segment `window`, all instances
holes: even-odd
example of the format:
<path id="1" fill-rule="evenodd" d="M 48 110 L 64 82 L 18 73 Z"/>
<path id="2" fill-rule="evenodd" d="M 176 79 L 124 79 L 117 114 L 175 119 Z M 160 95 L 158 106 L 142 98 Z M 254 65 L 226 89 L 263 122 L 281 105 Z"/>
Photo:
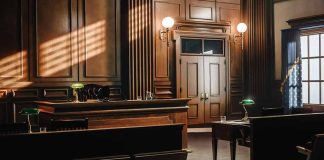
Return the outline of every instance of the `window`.
<path id="1" fill-rule="evenodd" d="M 303 104 L 324 104 L 324 32 L 320 33 L 313 33 L 306 35 L 302 35 L 300 38 L 301 46 L 302 68 L 302 86 Z"/>
<path id="2" fill-rule="evenodd" d="M 214 55 L 223 56 L 224 54 L 224 39 L 209 39 L 191 38 L 182 38 L 181 41 L 181 53 L 184 54 L 192 54 Z"/>

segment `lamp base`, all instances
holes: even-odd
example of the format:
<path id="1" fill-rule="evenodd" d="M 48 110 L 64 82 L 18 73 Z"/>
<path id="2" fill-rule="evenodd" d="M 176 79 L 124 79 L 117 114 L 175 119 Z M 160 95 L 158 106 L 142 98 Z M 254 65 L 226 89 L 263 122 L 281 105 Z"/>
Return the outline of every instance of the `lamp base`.
<path id="1" fill-rule="evenodd" d="M 243 118 L 242 117 L 241 121 L 248 121 L 248 113 L 246 111 L 245 114 Z"/>

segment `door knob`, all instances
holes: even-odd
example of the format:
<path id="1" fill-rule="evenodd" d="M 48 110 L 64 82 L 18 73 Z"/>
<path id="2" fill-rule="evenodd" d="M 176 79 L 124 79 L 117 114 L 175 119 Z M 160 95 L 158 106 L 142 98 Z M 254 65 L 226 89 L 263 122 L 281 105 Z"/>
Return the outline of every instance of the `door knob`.
<path id="1" fill-rule="evenodd" d="M 205 93 L 201 93 L 200 100 L 204 100 L 205 99 L 204 94 Z"/>
<path id="2" fill-rule="evenodd" d="M 209 98 L 209 97 L 208 93 L 205 93 L 205 100 L 208 100 Z"/>

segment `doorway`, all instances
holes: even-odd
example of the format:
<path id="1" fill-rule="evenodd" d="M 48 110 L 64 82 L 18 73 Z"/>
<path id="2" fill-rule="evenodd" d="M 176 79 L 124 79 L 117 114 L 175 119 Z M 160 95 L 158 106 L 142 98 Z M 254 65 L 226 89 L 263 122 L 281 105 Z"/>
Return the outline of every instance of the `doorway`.
<path id="1" fill-rule="evenodd" d="M 193 100 L 189 101 L 188 118 L 188 124 L 201 124 L 208 123 L 212 121 L 219 120 L 220 116 L 225 115 L 226 103 L 226 90 L 227 72 L 226 62 L 227 58 L 226 41 L 226 37 L 210 37 L 206 38 L 187 36 L 182 36 L 177 39 L 177 55 L 179 55 L 180 62 L 179 73 L 179 83 L 180 89 L 179 98 L 190 98 Z"/>

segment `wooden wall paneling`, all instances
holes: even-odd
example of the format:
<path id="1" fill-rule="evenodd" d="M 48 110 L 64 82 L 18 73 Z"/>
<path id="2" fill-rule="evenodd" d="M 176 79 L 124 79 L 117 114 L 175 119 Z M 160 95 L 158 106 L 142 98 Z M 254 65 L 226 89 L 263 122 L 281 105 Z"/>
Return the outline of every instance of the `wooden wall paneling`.
<path id="1" fill-rule="evenodd" d="M 160 30 L 165 30 L 162 25 L 163 18 L 169 16 L 175 19 L 175 21 L 181 20 L 185 19 L 185 0 L 154 0 L 154 15 L 155 25 L 154 29 L 155 47 L 155 55 L 154 62 L 155 60 L 154 81 L 154 90 L 156 98 L 171 98 L 175 97 L 175 88 L 174 90 L 175 82 L 175 68 L 174 64 L 175 64 L 174 46 L 172 42 L 169 42 L 170 46 L 168 46 L 168 40 L 160 40 Z M 171 32 L 169 35 L 169 40 L 171 41 Z"/>
<path id="2" fill-rule="evenodd" d="M 43 95 L 41 95 L 45 98 L 68 98 L 70 94 L 71 91 L 73 91 L 68 88 L 46 88 L 44 89 L 43 90 Z"/>
<path id="3" fill-rule="evenodd" d="M 214 1 L 210 1 L 192 0 L 186 0 L 186 20 L 193 21 L 199 21 L 212 22 L 216 22 L 216 5 Z"/>
<path id="4" fill-rule="evenodd" d="M 231 25 L 231 34 L 238 33 L 236 29 L 237 24 L 240 22 L 240 4 L 223 3 L 219 3 L 217 2 L 216 4 L 217 22 L 222 23 L 228 23 L 228 21 Z"/>
<path id="5" fill-rule="evenodd" d="M 30 3 L 30 32 L 29 36 L 31 41 L 30 46 L 32 54 L 30 57 L 30 61 L 32 66 L 31 73 L 33 82 L 74 81 L 78 80 L 77 73 L 77 65 L 78 61 L 77 48 L 78 43 L 77 40 L 77 0 L 59 0 L 55 1 L 47 0 L 31 0 Z"/>
<path id="6" fill-rule="evenodd" d="M 125 98 L 123 94 L 122 96 L 122 90 L 120 86 L 113 86 L 111 87 L 110 88 L 110 93 L 109 97 L 110 95 L 110 100 L 121 100 L 121 98 Z"/>
<path id="7" fill-rule="evenodd" d="M 245 35 L 245 48 L 244 52 L 245 56 L 245 75 L 246 96 L 250 96 L 255 98 L 256 103 L 256 107 L 252 107 L 257 113 L 262 105 L 274 102 L 271 95 L 272 91 L 275 87 L 273 87 L 274 75 L 274 53 L 273 14 L 273 0 L 244 0 L 243 5 L 244 21 L 247 22 L 248 29 Z"/>
<path id="8" fill-rule="evenodd" d="M 217 22 L 222 23 L 230 23 L 231 27 L 230 34 L 231 34 L 229 42 L 230 49 L 229 62 L 229 70 L 230 68 L 229 77 L 228 98 L 227 102 L 229 103 L 226 114 L 231 117 L 240 117 L 243 112 L 243 108 L 239 103 L 244 96 L 244 74 L 243 65 L 244 67 L 243 60 L 243 52 L 241 49 L 241 37 L 237 37 L 238 33 L 236 28 L 237 24 L 241 22 L 241 12 L 240 1 L 236 0 L 231 1 L 217 0 L 216 6 L 217 14 Z"/>
<path id="9" fill-rule="evenodd" d="M 129 99 L 136 99 L 138 95 L 143 97 L 141 98 L 145 98 L 145 92 L 148 91 L 152 92 L 153 90 L 153 35 L 153 0 L 128 0 L 128 34 L 129 32 L 128 39 L 129 48 L 128 52 L 129 56 L 129 65 L 128 63 L 129 71 Z"/>
<path id="10" fill-rule="evenodd" d="M 242 0 L 216 0 L 216 2 L 230 3 L 235 4 L 240 4 L 240 1 Z"/>
<path id="11" fill-rule="evenodd" d="M 32 88 L 34 89 L 13 89 L 12 92 L 12 96 L 14 99 L 19 98 L 38 98 L 39 96 L 39 90 L 35 88 L 36 89 Z"/>
<path id="12" fill-rule="evenodd" d="M 1 37 L 0 41 L 1 45 L 0 50 L 0 87 L 9 87 L 14 85 L 17 83 L 27 81 L 29 76 L 28 71 L 27 55 L 28 53 L 28 37 L 27 35 L 28 31 L 27 2 L 23 0 L 14 0 L 10 1 L 0 1 L 0 14 L 2 15 L 0 19 L 0 37 Z"/>
<path id="13" fill-rule="evenodd" d="M 101 81 L 120 82 L 120 46 L 119 15 L 119 7 L 120 3 L 119 0 L 83 0 L 80 2 L 79 0 L 79 41 L 80 45 L 79 46 L 80 65 L 79 70 L 79 81 Z"/>
<path id="14" fill-rule="evenodd" d="M 8 119 L 7 112 L 8 114 L 7 106 L 7 102 L 0 102 L 0 123 L 8 123 Z"/>

